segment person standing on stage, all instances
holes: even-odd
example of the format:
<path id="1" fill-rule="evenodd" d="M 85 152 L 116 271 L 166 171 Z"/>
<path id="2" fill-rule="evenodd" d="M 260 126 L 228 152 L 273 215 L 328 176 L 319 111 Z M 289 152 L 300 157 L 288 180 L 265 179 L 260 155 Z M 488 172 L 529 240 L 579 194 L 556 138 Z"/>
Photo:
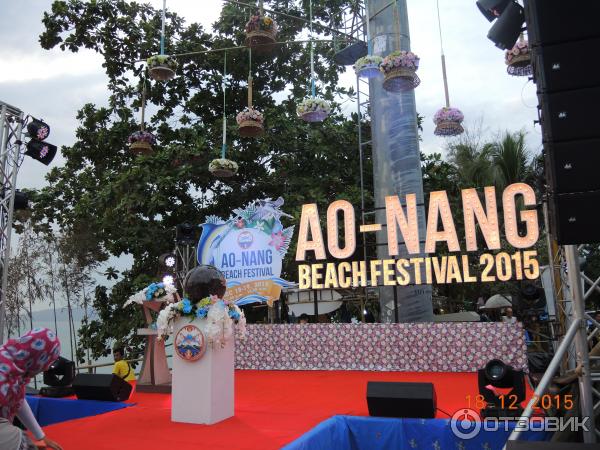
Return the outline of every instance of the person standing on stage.
<path id="1" fill-rule="evenodd" d="M 134 389 L 136 384 L 136 379 L 134 371 L 130 364 L 124 358 L 125 355 L 124 348 L 119 346 L 114 348 L 113 351 L 114 360 L 113 373 L 127 382 L 132 385 Z"/>
<path id="2" fill-rule="evenodd" d="M 0 347 L 0 450 L 29 450 L 38 448 L 22 430 L 13 425 L 13 420 L 16 416 L 32 434 L 36 441 L 41 441 L 42 447 L 57 450 L 62 450 L 61 446 L 47 437 L 42 430 L 35 418 L 25 398 L 25 388 L 34 376 L 47 370 L 60 354 L 60 343 L 54 332 L 45 328 L 37 328 L 17 339 L 10 339 Z"/>

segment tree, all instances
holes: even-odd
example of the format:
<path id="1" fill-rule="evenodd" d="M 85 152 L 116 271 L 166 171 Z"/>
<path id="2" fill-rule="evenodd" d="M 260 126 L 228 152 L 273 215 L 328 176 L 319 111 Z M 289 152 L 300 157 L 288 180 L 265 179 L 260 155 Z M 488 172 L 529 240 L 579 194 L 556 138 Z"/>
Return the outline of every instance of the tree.
<path id="1" fill-rule="evenodd" d="M 322 124 L 308 125 L 295 118 L 296 103 L 305 96 L 309 78 L 309 54 L 304 44 L 282 45 L 272 57 L 252 55 L 253 67 L 249 67 L 248 51 L 215 51 L 244 43 L 243 29 L 250 10 L 226 3 L 211 34 L 197 24 L 185 24 L 182 18 L 168 11 L 166 25 L 166 54 L 179 54 L 211 50 L 215 52 L 180 57 L 178 77 L 166 83 L 149 82 L 139 61 L 155 53 L 159 46 L 160 12 L 150 6 L 118 0 L 85 2 L 73 0 L 55 1 L 43 20 L 45 29 L 40 38 L 41 46 L 75 52 L 81 48 L 90 48 L 103 55 L 110 96 L 107 107 L 85 104 L 78 113 L 77 143 L 62 150 L 66 166 L 53 168 L 47 177 L 48 185 L 36 194 L 34 215 L 41 231 L 52 223 L 77 236 L 84 229 L 90 258 L 101 262 L 111 255 L 132 254 L 134 265 L 110 291 L 98 286 L 93 304 L 100 317 L 82 326 L 81 341 L 97 356 L 103 354 L 112 338 L 135 346 L 139 341 L 134 334 L 135 326 L 144 324 L 138 311 L 120 308 L 127 298 L 157 276 L 157 256 L 171 248 L 176 224 L 189 220 L 200 223 L 207 214 L 228 215 L 231 210 L 258 198 L 284 196 L 286 211 L 298 218 L 302 204 L 308 201 L 324 204 L 343 197 L 358 205 L 358 156 L 355 118 L 344 117 L 338 110 Z M 238 177 L 226 182 L 215 180 L 207 170 L 209 161 L 219 155 L 223 112 L 221 85 L 226 54 L 228 71 L 226 113 L 228 118 L 229 156 L 241 166 Z M 239 139 L 232 118 L 246 103 L 247 76 L 251 69 L 254 80 L 254 105 L 266 115 L 268 132 L 259 140 Z M 135 119 L 144 85 L 154 112 L 146 126 L 157 135 L 160 144 L 153 156 L 133 156 L 125 145 L 128 135 L 140 126 Z M 330 61 L 330 46 L 319 43 L 316 47 L 319 94 L 331 101 L 345 99 L 350 92 L 337 86 L 340 68 Z M 280 41 L 290 41 L 300 37 L 307 23 L 278 16 Z M 275 0 L 267 2 L 269 8 L 297 17 L 307 17 L 308 2 Z M 314 1 L 315 20 L 325 20 L 338 14 L 349 1 Z M 284 275 L 295 278 L 295 267 L 290 257 L 284 268 Z M 365 173 L 371 173 L 370 160 L 366 160 Z M 370 176 L 366 190 L 371 191 Z"/>

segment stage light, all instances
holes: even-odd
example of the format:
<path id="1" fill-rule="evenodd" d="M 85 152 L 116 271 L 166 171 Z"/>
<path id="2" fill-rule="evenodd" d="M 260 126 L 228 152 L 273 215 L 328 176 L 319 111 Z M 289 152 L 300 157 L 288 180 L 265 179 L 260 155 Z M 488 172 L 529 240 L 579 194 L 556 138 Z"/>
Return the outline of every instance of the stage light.
<path id="1" fill-rule="evenodd" d="M 476 3 L 481 13 L 485 16 L 487 20 L 491 22 L 500 16 L 510 2 L 512 0 L 480 0 L 476 2 Z"/>
<path id="2" fill-rule="evenodd" d="M 180 245 L 194 245 L 197 240 L 195 231 L 196 229 L 190 222 L 185 222 L 176 226 L 176 243 Z"/>
<path id="3" fill-rule="evenodd" d="M 174 269 L 176 265 L 176 255 L 171 253 L 164 253 L 166 254 L 162 254 L 159 258 L 159 263 L 163 266 L 169 269 Z"/>
<path id="4" fill-rule="evenodd" d="M 32 121 L 27 124 L 27 131 L 29 135 L 32 139 L 36 139 L 42 141 L 48 137 L 50 133 L 50 128 L 47 124 L 42 121 L 37 119 L 33 119 Z"/>
<path id="5" fill-rule="evenodd" d="M 26 192 L 22 192 L 18 190 L 15 190 L 14 197 L 14 210 L 23 210 L 28 209 L 29 205 L 28 203 L 29 199 L 29 197 L 27 193 Z"/>
<path id="6" fill-rule="evenodd" d="M 41 389 L 39 393 L 43 396 L 52 397 L 63 397 L 72 395 L 73 393 L 71 386 L 75 377 L 75 363 L 63 357 L 59 357 L 43 374 L 43 382 L 48 386 Z"/>
<path id="7" fill-rule="evenodd" d="M 54 158 L 56 154 L 57 150 L 57 146 L 35 139 L 31 139 L 27 144 L 27 149 L 25 154 L 41 162 L 46 165 L 49 165 Z"/>
<path id="8" fill-rule="evenodd" d="M 175 281 L 173 276 L 171 275 L 165 275 L 162 280 L 164 285 L 174 285 L 174 281 Z"/>
<path id="9" fill-rule="evenodd" d="M 523 30 L 522 26 L 525 20 L 523 7 L 512 0 L 507 6 L 498 19 L 489 30 L 488 37 L 497 47 L 503 50 L 510 49 L 514 46 Z"/>
<path id="10" fill-rule="evenodd" d="M 533 315 L 540 316 L 546 312 L 546 298 L 544 289 L 530 282 L 522 282 L 520 289 L 520 294 L 517 298 L 516 305 L 520 315 L 524 317 Z"/>
<path id="11" fill-rule="evenodd" d="M 488 362 L 484 368 L 478 370 L 478 382 L 479 392 L 484 398 L 486 405 L 481 411 L 481 417 L 520 417 L 523 411 L 521 404 L 525 399 L 525 377 L 522 370 L 517 370 L 498 359 L 495 359 Z M 506 394 L 497 395 L 489 386 L 496 388 L 511 388 L 510 392 Z"/>

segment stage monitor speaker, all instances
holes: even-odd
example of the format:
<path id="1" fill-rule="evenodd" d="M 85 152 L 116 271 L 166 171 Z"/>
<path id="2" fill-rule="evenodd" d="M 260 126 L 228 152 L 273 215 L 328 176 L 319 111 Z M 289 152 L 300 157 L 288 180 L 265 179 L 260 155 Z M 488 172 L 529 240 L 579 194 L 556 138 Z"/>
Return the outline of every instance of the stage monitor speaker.
<path id="1" fill-rule="evenodd" d="M 547 183 L 550 191 L 556 194 L 589 191 L 600 189 L 600 177 L 597 170 L 600 166 L 600 138 L 591 140 L 560 142 L 556 143 L 550 142 L 544 143 L 545 159 L 546 166 L 545 170 Z"/>
<path id="2" fill-rule="evenodd" d="M 132 389 L 131 385 L 119 377 L 113 374 L 78 374 L 73 382 L 72 386 L 78 399 L 98 400 L 118 402 L 123 401 L 128 399 Z"/>
<path id="3" fill-rule="evenodd" d="M 370 416 L 408 418 L 434 418 L 436 410 L 436 398 L 433 383 L 384 382 L 375 382 L 369 381 L 367 385 L 367 403 Z"/>
<path id="4" fill-rule="evenodd" d="M 600 203 L 600 190 L 595 191 L 569 194 L 560 194 L 552 195 L 549 200 L 549 212 L 551 233 L 560 245 L 593 243 L 600 242 L 600 214 L 598 214 L 597 208 Z"/>
<path id="5" fill-rule="evenodd" d="M 589 56 L 597 53 L 600 46 L 600 38 L 536 47 L 532 49 L 534 71 L 539 91 L 550 92 L 600 86 L 600 60 Z"/>
<path id="6" fill-rule="evenodd" d="M 597 87 L 538 95 L 542 111 L 541 121 L 545 141 L 565 141 L 600 137 L 600 129 L 597 110 L 600 103 L 600 86 Z"/>
<path id="7" fill-rule="evenodd" d="M 596 0 L 572 0 L 568 2 L 561 0 L 525 0 L 525 15 L 530 46 L 556 43 L 574 40 L 581 40 L 600 36 L 600 27 L 598 27 L 597 19 L 600 15 L 600 2 Z"/>

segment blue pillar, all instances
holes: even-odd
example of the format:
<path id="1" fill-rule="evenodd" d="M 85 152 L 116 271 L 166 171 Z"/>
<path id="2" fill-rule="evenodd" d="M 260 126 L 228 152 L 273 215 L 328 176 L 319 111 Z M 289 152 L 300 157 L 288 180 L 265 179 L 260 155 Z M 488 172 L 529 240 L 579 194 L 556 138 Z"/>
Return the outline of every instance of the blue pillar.
<path id="1" fill-rule="evenodd" d="M 406 194 L 415 193 L 417 197 L 421 246 L 423 251 L 425 236 L 425 212 L 414 91 L 395 93 L 384 91 L 381 79 L 371 79 L 370 84 L 370 96 L 372 117 L 373 165 L 374 174 L 375 206 L 379 208 L 385 206 L 385 196 L 398 195 L 404 207 Z M 395 50 L 410 50 L 410 39 L 406 0 L 397 0 L 397 14 L 394 5 L 390 0 L 369 0 L 369 9 L 371 41 L 374 54 L 384 57 Z M 410 286 L 380 287 L 381 322 L 394 322 L 394 289 L 396 289 L 398 305 L 398 317 L 400 322 L 433 321 L 431 285 L 408 285 Z M 380 259 L 388 259 L 387 234 L 385 227 L 377 235 L 378 250 L 376 256 Z M 398 258 L 418 257 L 423 255 L 408 255 L 403 242 L 400 246 Z M 385 224 L 385 209 L 376 212 L 376 223 Z"/>

